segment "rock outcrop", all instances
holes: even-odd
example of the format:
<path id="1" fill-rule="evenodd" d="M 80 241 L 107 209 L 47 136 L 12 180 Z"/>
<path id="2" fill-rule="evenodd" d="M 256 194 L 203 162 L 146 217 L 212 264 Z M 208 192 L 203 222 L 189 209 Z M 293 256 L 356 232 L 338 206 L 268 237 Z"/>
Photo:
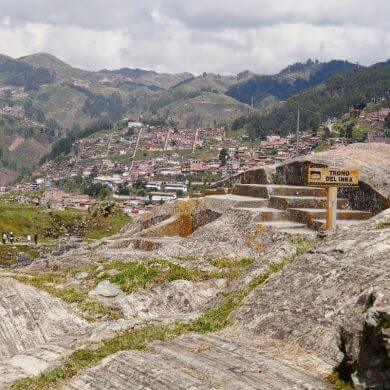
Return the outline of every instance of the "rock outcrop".
<path id="1" fill-rule="evenodd" d="M 308 158 L 296 159 L 272 170 L 255 170 L 219 184 L 227 186 L 211 191 L 207 197 L 179 201 L 162 206 L 142 216 L 113 237 L 86 244 L 67 252 L 38 259 L 24 269 L 11 272 L 0 271 L 0 388 L 4 388 L 17 378 L 34 375 L 59 365 L 77 349 L 88 348 L 94 352 L 102 346 L 102 341 L 136 328 L 141 331 L 145 325 L 158 325 L 159 329 L 181 322 L 202 323 L 201 327 L 181 327 L 198 331 L 152 344 L 148 350 L 121 350 L 131 347 L 125 343 L 111 355 L 61 384 L 66 389 L 126 389 L 130 388 L 169 389 L 332 389 L 327 378 L 335 369 L 344 381 L 352 381 L 356 389 L 389 389 L 390 382 L 390 209 L 385 210 L 389 193 L 389 147 L 363 144 L 309 156 L 310 164 L 359 166 L 362 174 L 359 188 L 339 199 L 337 215 L 344 221 L 332 232 L 317 234 L 312 224 L 322 225 L 326 199 L 324 189 L 303 187 Z M 80 317 L 76 298 L 70 306 L 45 292 L 17 281 L 17 276 L 29 277 L 57 270 L 59 285 L 49 284 L 48 291 L 69 289 L 84 303 L 99 309 L 94 323 L 88 323 Z M 204 326 L 207 316 L 221 316 L 222 327 Z M 371 212 L 350 209 L 350 202 L 378 214 L 373 217 Z M 203 334 L 209 329 L 220 329 L 215 333 Z M 257 184 L 252 181 L 264 181 L 268 184 Z M 133 266 L 142 273 L 135 275 Z"/>
<path id="2" fill-rule="evenodd" d="M 235 315 L 238 322 L 246 329 L 257 334 L 296 343 L 309 350 L 313 351 L 325 361 L 337 367 L 347 376 L 354 372 L 360 383 L 375 382 L 376 388 L 385 388 L 390 386 L 389 378 L 385 373 L 389 366 L 390 350 L 386 325 L 390 314 L 388 303 L 390 298 L 390 269 L 388 261 L 390 257 L 390 210 L 386 210 L 376 218 L 357 226 L 344 227 L 327 237 L 315 248 L 276 274 L 262 287 L 254 291 Z M 368 355 L 372 357 L 371 363 L 366 362 Z"/>
<path id="3" fill-rule="evenodd" d="M 155 343 L 148 352 L 134 351 L 120 352 L 104 360 L 98 365 L 72 381 L 65 389 L 72 390 L 81 390 L 110 388 L 119 390 L 144 388 L 166 390 L 171 389 L 238 390 L 280 390 L 303 389 L 322 390 L 331 389 L 330 384 L 318 378 L 319 374 L 281 359 L 276 359 L 255 346 L 236 343 L 235 341 L 217 335 L 211 336 L 192 335 L 167 343 Z"/>

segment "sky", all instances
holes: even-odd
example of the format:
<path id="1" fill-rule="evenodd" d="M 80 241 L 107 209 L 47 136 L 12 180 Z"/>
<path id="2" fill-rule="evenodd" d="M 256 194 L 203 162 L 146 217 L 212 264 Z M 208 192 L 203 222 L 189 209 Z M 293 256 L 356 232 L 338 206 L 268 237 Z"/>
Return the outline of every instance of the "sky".
<path id="1" fill-rule="evenodd" d="M 38 52 L 48 52 L 70 64 L 84 69 L 97 70 L 105 68 L 135 67 L 173 73 L 188 71 L 196 74 L 207 72 L 234 74 L 246 70 L 267 74 L 275 73 L 290 64 L 310 58 L 325 61 L 332 59 L 343 59 L 367 65 L 390 58 L 390 0 L 172 0 L 0 0 L 0 52 L 15 58 Z"/>

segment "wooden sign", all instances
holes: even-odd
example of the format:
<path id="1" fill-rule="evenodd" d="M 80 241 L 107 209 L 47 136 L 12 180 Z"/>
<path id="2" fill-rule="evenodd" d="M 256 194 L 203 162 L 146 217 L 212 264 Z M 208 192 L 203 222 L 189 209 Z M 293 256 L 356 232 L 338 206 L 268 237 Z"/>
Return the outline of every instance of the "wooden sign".
<path id="1" fill-rule="evenodd" d="M 335 187 L 350 186 L 357 186 L 359 182 L 359 169 L 339 168 L 309 168 L 308 175 L 308 185 L 323 186 L 331 186 Z"/>

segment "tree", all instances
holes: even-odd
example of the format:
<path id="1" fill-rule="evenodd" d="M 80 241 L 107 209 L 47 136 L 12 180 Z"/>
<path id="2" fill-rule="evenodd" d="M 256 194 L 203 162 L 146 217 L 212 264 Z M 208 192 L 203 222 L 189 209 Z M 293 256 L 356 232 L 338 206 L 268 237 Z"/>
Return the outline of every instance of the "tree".
<path id="1" fill-rule="evenodd" d="M 386 117 L 384 123 L 384 135 L 385 137 L 389 137 L 390 139 L 390 112 Z"/>
<path id="2" fill-rule="evenodd" d="M 33 109 L 33 105 L 31 100 L 29 99 L 27 99 L 23 104 L 23 109 L 25 113 L 25 114 L 28 118 L 32 118 L 34 110 Z"/>
<path id="3" fill-rule="evenodd" d="M 345 135 L 347 139 L 348 138 L 351 139 L 353 134 L 354 123 L 351 121 L 349 121 L 346 125 Z"/>
<path id="4" fill-rule="evenodd" d="M 106 198 L 110 196 L 112 192 L 111 188 L 107 185 L 99 183 L 93 183 L 84 189 L 84 193 L 92 197 L 102 199 Z"/>
<path id="5" fill-rule="evenodd" d="M 319 124 L 318 118 L 314 118 L 314 116 L 309 122 L 309 128 L 311 129 L 311 133 L 315 136 L 317 135 Z"/>
<path id="6" fill-rule="evenodd" d="M 384 124 L 384 128 L 386 129 L 390 129 L 390 112 L 385 118 Z"/>
<path id="7" fill-rule="evenodd" d="M 39 109 L 37 110 L 36 111 L 36 118 L 38 122 L 43 123 L 47 120 L 46 119 L 43 111 Z"/>
<path id="8" fill-rule="evenodd" d="M 117 191 L 116 191 L 118 195 L 129 195 L 129 190 L 124 184 L 120 183 L 118 186 Z"/>
<path id="9" fill-rule="evenodd" d="M 221 150 L 219 154 L 219 157 L 218 157 L 221 163 L 221 166 L 225 166 L 226 164 L 226 163 L 228 156 L 228 151 L 225 148 L 221 149 Z"/>

